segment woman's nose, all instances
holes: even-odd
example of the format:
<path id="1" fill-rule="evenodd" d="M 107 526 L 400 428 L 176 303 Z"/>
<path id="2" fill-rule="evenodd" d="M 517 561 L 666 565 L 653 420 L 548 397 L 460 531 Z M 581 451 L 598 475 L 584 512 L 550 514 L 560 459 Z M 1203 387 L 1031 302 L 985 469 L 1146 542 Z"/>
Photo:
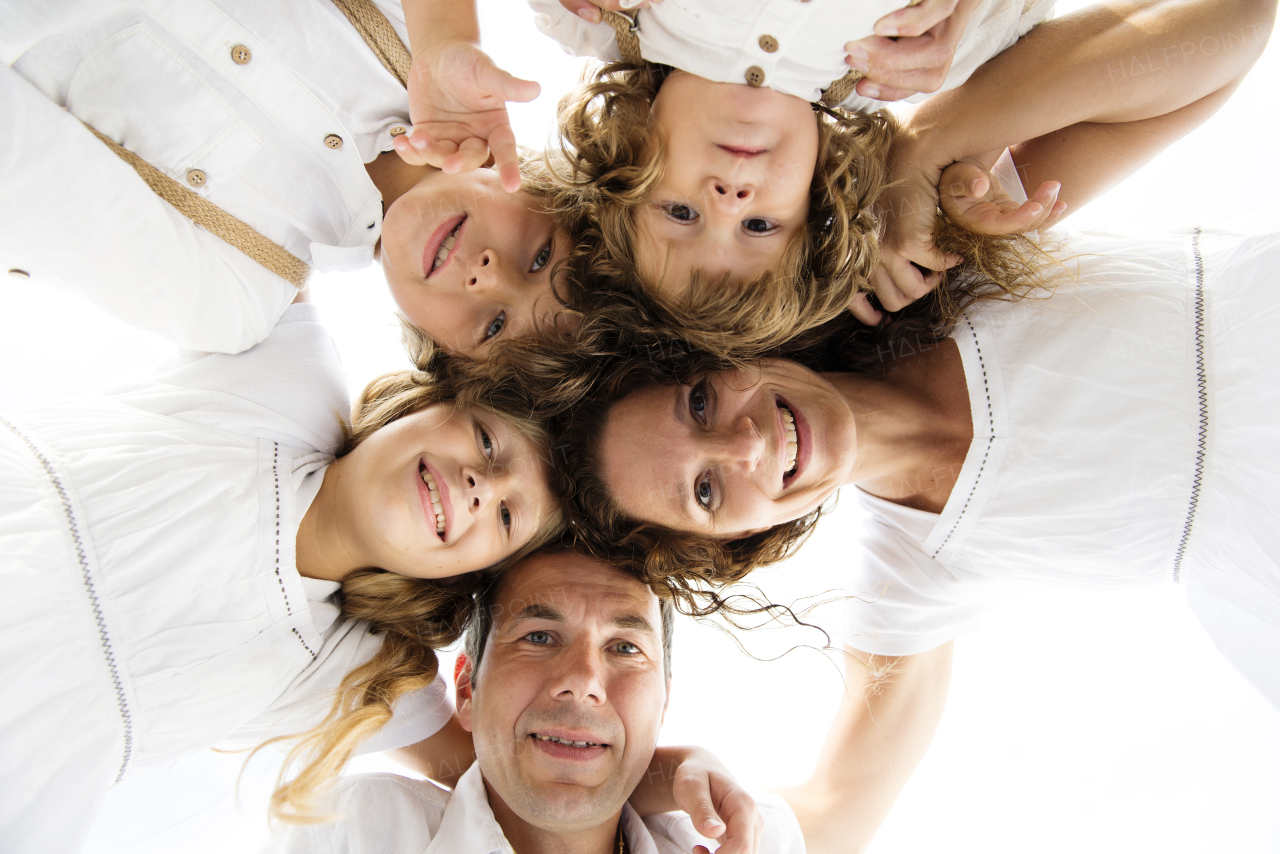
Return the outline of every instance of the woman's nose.
<path id="1" fill-rule="evenodd" d="M 725 430 L 717 435 L 715 440 L 718 444 L 721 458 L 726 462 L 742 465 L 746 471 L 753 472 L 761 462 L 765 451 L 765 439 L 755 423 L 750 417 L 745 415 L 727 426 Z"/>

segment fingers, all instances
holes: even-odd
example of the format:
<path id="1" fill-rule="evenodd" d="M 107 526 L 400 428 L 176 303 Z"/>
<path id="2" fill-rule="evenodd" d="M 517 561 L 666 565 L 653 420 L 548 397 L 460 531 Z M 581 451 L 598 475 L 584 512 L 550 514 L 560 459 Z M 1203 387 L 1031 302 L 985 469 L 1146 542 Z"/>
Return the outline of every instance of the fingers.
<path id="1" fill-rule="evenodd" d="M 855 87 L 858 94 L 874 100 L 889 101 L 899 101 L 916 94 L 923 90 L 913 89 L 903 89 L 878 83 L 868 78 L 862 78 Z"/>
<path id="2" fill-rule="evenodd" d="M 470 137 L 459 144 L 455 152 L 445 157 L 440 164 L 442 171 L 449 173 L 456 173 L 474 170 L 483 166 L 489 157 L 489 148 L 485 141 L 475 137 Z"/>
<path id="3" fill-rule="evenodd" d="M 733 854 L 757 854 L 763 831 L 763 820 L 753 798 L 742 789 L 736 787 L 720 799 L 719 812 L 726 823 L 718 834 L 712 836 L 705 827 L 698 830 L 704 835 L 719 839 L 720 845 L 716 853 Z"/>
<path id="4" fill-rule="evenodd" d="M 864 324 L 873 327 L 878 326 L 884 315 L 871 305 L 868 293 L 859 291 L 848 305 L 848 309 L 854 316 L 858 320 Z"/>
<path id="5" fill-rule="evenodd" d="M 433 165 L 421 148 L 411 143 L 408 134 L 393 138 L 392 144 L 398 155 L 407 163 L 414 166 Z"/>
<path id="6" fill-rule="evenodd" d="M 560 0 L 561 5 L 567 10 L 593 24 L 601 23 L 602 17 L 601 10 L 624 11 L 632 11 L 649 8 L 654 4 L 661 2 L 661 0 L 599 0 L 595 2 L 588 0 Z"/>
<path id="7" fill-rule="evenodd" d="M 918 5 L 901 8 L 890 13 L 876 22 L 874 29 L 875 34 L 882 37 L 917 36 L 922 34 L 951 15 L 959 0 L 922 0 Z"/>
<path id="8" fill-rule="evenodd" d="M 504 124 L 494 129 L 489 136 L 489 145 L 503 188 L 508 192 L 517 192 L 521 185 L 521 174 L 519 169 L 518 150 L 514 133 L 509 124 Z"/>
<path id="9" fill-rule="evenodd" d="M 726 832 L 726 826 L 713 804 L 710 775 L 705 773 L 681 773 L 685 770 L 682 766 L 673 783 L 673 795 L 677 803 L 690 817 L 699 833 L 708 838 L 717 838 Z"/>

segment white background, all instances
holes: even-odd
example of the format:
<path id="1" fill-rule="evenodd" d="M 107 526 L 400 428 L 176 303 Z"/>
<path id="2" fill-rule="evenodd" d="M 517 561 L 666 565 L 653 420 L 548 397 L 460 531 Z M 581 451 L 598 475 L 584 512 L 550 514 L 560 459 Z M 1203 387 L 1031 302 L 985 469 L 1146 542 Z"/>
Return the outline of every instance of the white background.
<path id="1" fill-rule="evenodd" d="M 952 693 L 939 735 L 874 844 L 874 851 L 1023 852 L 1280 852 L 1280 718 L 1220 659 L 1185 607 L 1183 591 L 1172 585 L 1151 590 L 1118 592 L 1047 589 L 992 614 L 981 631 L 958 640 Z M 774 662 L 751 659 L 717 628 L 681 621 L 676 635 L 674 692 L 663 735 L 666 743 L 697 742 L 712 748 L 753 787 L 797 782 L 808 776 L 841 690 L 838 667 L 817 649 L 801 648 Z M 1216 224 L 1265 215 L 1280 197 L 1277 84 L 1280 80 L 1280 51 L 1273 46 L 1225 110 L 1104 199 L 1075 215 L 1070 226 Z M 92 392 L 146 373 L 170 352 L 161 339 L 124 327 L 84 304 L 19 279 L 0 278 L 0 407 Z M 87 849 L 92 852 L 252 851 L 262 839 L 268 762 L 250 768 L 233 794 L 242 759 L 206 752 L 163 772 L 131 780 L 111 791 Z M 374 375 L 403 365 L 391 305 L 376 269 L 317 277 L 312 296 L 339 342 L 353 393 Z M 556 95 L 575 82 L 582 68 L 534 30 L 521 0 L 483 0 L 485 44 L 505 68 L 542 82 L 544 94 L 534 104 L 512 108 L 518 139 L 539 146 L 551 133 Z M 776 602 L 828 591 L 840 585 L 852 500 L 825 522 L 800 557 L 756 577 Z M 816 631 L 757 631 L 741 639 L 758 659 L 772 658 L 795 646 L 823 644 Z M 375 757 L 358 761 L 358 770 L 393 765 Z M 1066 0 L 1059 12 L 1085 4 Z"/>

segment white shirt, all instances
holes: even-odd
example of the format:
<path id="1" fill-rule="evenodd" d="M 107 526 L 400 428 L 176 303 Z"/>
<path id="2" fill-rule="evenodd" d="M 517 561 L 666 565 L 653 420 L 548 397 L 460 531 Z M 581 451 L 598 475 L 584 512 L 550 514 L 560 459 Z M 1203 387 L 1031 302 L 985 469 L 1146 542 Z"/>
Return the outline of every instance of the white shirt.
<path id="1" fill-rule="evenodd" d="M 851 69 L 845 62 L 844 43 L 872 35 L 875 21 L 906 4 L 904 0 L 666 0 L 639 13 L 639 39 L 643 58 L 652 62 L 667 64 L 716 82 L 744 83 L 749 68 L 761 70 L 765 86 L 815 102 L 825 89 Z M 971 17 L 942 89 L 959 87 L 983 62 L 1004 50 L 1052 12 L 1054 0 L 983 0 Z M 593 25 L 563 8 L 557 0 L 528 0 L 537 14 L 537 27 L 574 55 L 593 56 L 606 61 L 621 59 L 613 27 L 603 22 Z M 873 111 L 886 104 L 853 94 L 841 105 L 851 110 Z M 921 101 L 926 95 L 920 94 L 906 100 Z M 775 48 L 767 51 L 762 42 Z"/>
<path id="2" fill-rule="evenodd" d="M 0 61 L 0 110 L 6 118 L 0 129 L 0 266 L 70 285 L 121 319 L 202 351 L 239 352 L 262 340 L 293 297 L 295 288 L 218 238 L 186 220 L 151 191 L 128 165 L 79 124 L 81 119 L 321 271 L 353 269 L 369 264 L 381 229 L 381 198 L 364 165 L 391 148 L 391 128 L 408 127 L 408 96 L 334 4 L 325 0 L 41 0 L 0 0 Z M 408 44 L 399 3 L 379 0 L 377 4 Z M 187 178 L 195 169 L 204 179 L 197 187 Z"/>
<path id="3" fill-rule="evenodd" d="M 332 812 L 341 818 L 329 824 L 292 826 L 265 849 L 278 854 L 512 854 L 513 850 L 492 814 L 479 766 L 473 764 L 451 793 L 428 781 L 413 780 L 392 774 L 370 774 L 347 777 L 335 788 Z M 665 813 L 641 819 L 628 803 L 622 810 L 622 828 L 632 854 L 689 854 L 695 845 L 707 845 L 711 851 L 717 843 L 697 835 L 690 818 L 684 813 Z M 800 829 L 789 807 L 776 794 L 753 794 L 766 823 L 758 854 L 804 854 L 804 844 Z"/>

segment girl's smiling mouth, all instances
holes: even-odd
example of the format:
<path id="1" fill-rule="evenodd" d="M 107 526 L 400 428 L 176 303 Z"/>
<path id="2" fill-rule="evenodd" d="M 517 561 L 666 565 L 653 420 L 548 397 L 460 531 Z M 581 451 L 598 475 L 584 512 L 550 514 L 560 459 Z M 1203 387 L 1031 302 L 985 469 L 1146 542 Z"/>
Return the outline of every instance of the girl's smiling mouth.
<path id="1" fill-rule="evenodd" d="M 421 458 L 418 465 L 419 485 L 419 492 L 424 512 L 435 525 L 435 532 L 442 542 L 447 542 L 451 504 L 448 493 L 448 488 L 443 478 L 436 469 L 428 464 L 425 458 Z"/>
<path id="2" fill-rule="evenodd" d="M 468 216 L 465 212 L 448 220 L 439 226 L 425 245 L 422 262 L 424 278 L 430 278 L 440 270 L 447 266 L 453 255 L 454 250 L 461 239 Z"/>

